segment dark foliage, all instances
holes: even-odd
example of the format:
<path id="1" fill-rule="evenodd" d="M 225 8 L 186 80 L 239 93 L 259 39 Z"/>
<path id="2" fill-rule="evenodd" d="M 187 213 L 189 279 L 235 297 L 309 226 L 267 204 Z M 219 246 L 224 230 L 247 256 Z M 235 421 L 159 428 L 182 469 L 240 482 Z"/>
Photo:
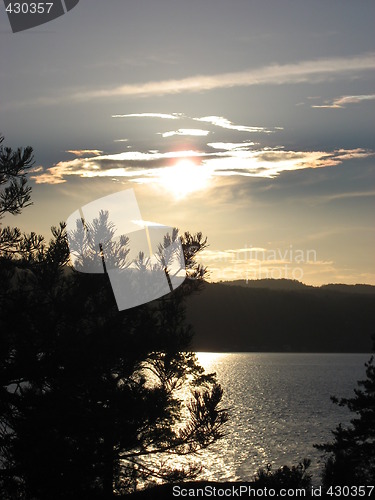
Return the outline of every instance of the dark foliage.
<path id="1" fill-rule="evenodd" d="M 119 312 L 106 274 L 84 274 L 74 271 L 69 265 L 69 252 L 64 223 L 52 229 L 53 237 L 49 243 L 34 233 L 26 235 L 15 229 L 2 229 L 0 241 L 0 484 L 1 498 L 5 500 L 110 498 L 114 495 L 134 491 L 139 485 L 161 481 L 177 481 L 196 477 L 202 468 L 188 459 L 191 455 L 221 437 L 227 414 L 220 406 L 222 391 L 213 374 L 205 374 L 194 353 L 188 352 L 193 331 L 185 322 L 184 298 L 199 287 L 205 272 L 195 262 L 195 255 L 207 244 L 200 234 L 182 236 L 182 243 L 191 279 L 167 296 L 148 304 Z M 25 166 L 28 156 L 14 156 L 7 149 L 4 154 Z M 14 168 L 14 176 L 22 175 L 23 170 Z M 181 464 L 175 458 L 186 456 L 185 464 Z M 12 212 L 14 205 L 8 205 L 8 211 Z"/>
<path id="2" fill-rule="evenodd" d="M 340 424 L 333 432 L 334 438 L 332 442 L 314 446 L 319 449 L 329 454 L 323 472 L 323 485 L 327 488 L 332 485 L 374 485 L 375 481 L 375 369 L 374 358 L 373 357 L 365 364 L 367 379 L 358 382 L 359 388 L 354 390 L 355 396 L 349 399 L 332 397 L 333 402 L 341 406 L 345 406 L 357 416 L 351 420 L 351 426 L 344 427 Z"/>
<path id="3" fill-rule="evenodd" d="M 72 498 L 76 495 L 85 498 L 95 493 L 111 497 L 113 489 L 120 492 L 135 488 L 139 482 L 158 479 L 171 481 L 196 476 L 200 468 L 176 468 L 169 458 L 178 455 L 187 455 L 207 446 L 221 436 L 221 428 L 226 419 L 226 412 L 219 408 L 222 392 L 213 375 L 205 375 L 197 363 L 195 354 L 187 352 L 192 333 L 190 328 L 184 325 L 183 292 L 172 294 L 151 304 L 119 313 L 106 275 L 83 275 L 72 271 L 63 264 L 67 259 L 63 226 L 55 230 L 55 239 L 46 247 L 41 240 L 38 250 L 32 245 L 17 262 L 7 259 L 1 267 L 7 292 L 2 296 L 1 341 L 0 375 L 2 384 L 1 427 L 0 443 L 3 460 L 3 470 L 9 483 L 11 477 L 19 498 L 52 498 Z M 187 407 L 179 391 L 186 386 L 194 389 Z M 187 411 L 186 420 L 180 426 L 184 405 Z"/>
<path id="4" fill-rule="evenodd" d="M 273 472 L 271 465 L 267 465 L 266 469 L 262 468 L 258 471 L 254 478 L 254 488 L 262 488 L 264 487 L 271 488 L 278 490 L 282 488 L 287 489 L 294 489 L 301 488 L 307 490 L 311 489 L 311 476 L 307 471 L 311 463 L 309 459 L 304 459 L 303 462 L 291 467 L 285 466 L 281 467 Z"/>
<path id="5" fill-rule="evenodd" d="M 31 188 L 27 185 L 26 174 L 29 169 L 33 166 L 33 151 L 31 147 L 27 147 L 23 149 L 19 148 L 15 151 L 8 147 L 0 146 L 0 186 L 2 190 L 0 194 L 0 220 L 6 212 L 13 214 L 19 214 L 22 208 L 30 205 L 30 198 Z M 3 143 L 4 137 L 0 136 L 0 145 Z"/>

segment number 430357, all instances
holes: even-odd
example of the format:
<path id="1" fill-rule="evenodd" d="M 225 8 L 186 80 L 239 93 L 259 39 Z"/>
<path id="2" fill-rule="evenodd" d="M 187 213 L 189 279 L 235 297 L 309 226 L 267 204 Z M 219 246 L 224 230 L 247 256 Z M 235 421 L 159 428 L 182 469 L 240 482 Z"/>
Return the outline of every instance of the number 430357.
<path id="1" fill-rule="evenodd" d="M 370 497 L 374 489 L 374 485 L 360 486 L 335 486 L 330 486 L 325 494 L 332 497 L 355 497 L 360 496 L 358 497 L 368 496 Z"/>
<path id="2" fill-rule="evenodd" d="M 16 14 L 42 14 L 47 13 L 48 15 L 53 6 L 53 2 L 51 3 L 39 2 L 41 3 L 17 3 L 19 2 L 14 3 L 10 2 L 6 8 L 6 12 Z"/>

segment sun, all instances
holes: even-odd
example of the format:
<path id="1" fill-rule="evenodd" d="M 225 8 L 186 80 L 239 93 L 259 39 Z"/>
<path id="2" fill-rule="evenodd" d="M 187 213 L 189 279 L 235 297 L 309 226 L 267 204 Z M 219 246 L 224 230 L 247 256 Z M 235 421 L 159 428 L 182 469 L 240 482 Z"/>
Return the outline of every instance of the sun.
<path id="1" fill-rule="evenodd" d="M 158 178 L 159 184 L 165 189 L 172 193 L 176 199 L 180 199 L 184 198 L 191 193 L 202 190 L 208 187 L 209 182 L 211 175 L 206 165 L 198 165 L 194 162 L 188 159 L 181 159 L 173 166 L 161 169 Z"/>

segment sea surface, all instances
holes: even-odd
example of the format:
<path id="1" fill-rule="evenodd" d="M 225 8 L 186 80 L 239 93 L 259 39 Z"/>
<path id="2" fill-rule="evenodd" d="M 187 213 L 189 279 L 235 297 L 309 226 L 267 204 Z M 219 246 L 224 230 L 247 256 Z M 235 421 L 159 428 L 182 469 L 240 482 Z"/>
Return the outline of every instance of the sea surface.
<path id="1" fill-rule="evenodd" d="M 340 407 L 331 402 L 330 396 L 351 397 L 358 380 L 365 379 L 365 370 L 364 363 L 369 360 L 371 354 L 335 354 L 267 353 L 197 353 L 202 366 L 209 372 L 215 371 L 224 391 L 223 406 L 230 409 L 228 422 L 225 429 L 226 435 L 211 448 L 201 453 L 199 457 L 203 466 L 201 478 L 217 481 L 233 480 L 242 481 L 251 481 L 258 468 L 272 463 L 272 470 L 284 465 L 297 465 L 304 457 L 312 460 L 310 471 L 313 475 L 313 484 L 319 484 L 323 461 L 321 452 L 312 447 L 314 443 L 322 443 L 332 439 L 331 431 L 340 423 L 347 424 L 353 416 L 345 407 Z"/>

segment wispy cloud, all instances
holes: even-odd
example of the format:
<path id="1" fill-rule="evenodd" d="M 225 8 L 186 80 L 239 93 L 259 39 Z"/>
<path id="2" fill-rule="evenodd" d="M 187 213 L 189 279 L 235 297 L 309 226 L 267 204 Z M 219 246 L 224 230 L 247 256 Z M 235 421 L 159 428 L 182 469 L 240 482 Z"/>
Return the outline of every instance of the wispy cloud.
<path id="1" fill-rule="evenodd" d="M 110 160 L 113 162 L 147 162 L 157 160 L 173 159 L 177 159 L 195 157 L 202 157 L 206 156 L 206 152 L 192 150 L 180 151 L 169 151 L 162 153 L 156 150 L 151 150 L 147 152 L 131 151 L 116 154 L 106 155 L 94 158 L 95 164 L 99 161 L 105 161 Z"/>
<path id="2" fill-rule="evenodd" d="M 100 150 L 80 149 L 82 150 L 68 150 L 65 152 L 71 153 L 78 157 L 89 156 L 97 156 L 102 154 L 104 152 Z"/>
<path id="3" fill-rule="evenodd" d="M 264 127 L 259 127 L 240 125 L 235 125 L 230 121 L 223 117 L 217 116 L 205 116 L 207 117 L 194 118 L 192 119 L 197 121 L 210 123 L 214 125 L 222 128 L 244 132 L 252 132 L 250 133 L 256 132 L 271 133 L 278 129 L 282 129 L 282 127 L 276 127 L 272 130 Z"/>
<path id="4" fill-rule="evenodd" d="M 242 150 L 247 149 L 251 146 L 258 144 L 259 143 L 251 142 L 236 143 L 224 142 L 215 142 L 211 143 L 206 144 L 211 148 L 225 150 L 227 151 L 234 150 Z"/>
<path id="5" fill-rule="evenodd" d="M 146 118 L 179 119 L 197 121 L 211 124 L 212 125 L 226 129 L 242 132 L 259 133 L 272 133 L 278 130 L 283 130 L 283 127 L 277 127 L 269 128 L 256 126 L 242 125 L 238 125 L 234 124 L 229 120 L 224 117 L 220 116 L 191 117 L 181 113 L 174 113 L 170 114 L 147 112 L 149 113 L 139 113 L 123 115 L 112 115 L 113 118 L 130 118 L 135 117 Z M 169 137 L 175 135 L 187 135 L 204 136 L 209 134 L 209 131 L 200 129 L 186 128 L 181 128 L 176 131 L 170 131 L 159 134 L 165 137 Z"/>
<path id="6" fill-rule="evenodd" d="M 210 250 L 206 249 L 200 252 L 200 256 L 204 261 L 208 263 L 215 262 L 222 262 L 241 261 L 241 262 L 250 258 L 257 260 L 257 254 L 263 255 L 268 249 L 261 247 L 245 247 L 243 248 L 234 249 L 218 250 Z"/>
<path id="7" fill-rule="evenodd" d="M 371 94 L 367 95 L 348 95 L 339 97 L 332 100 L 328 100 L 324 101 L 324 104 L 318 105 L 311 105 L 312 108 L 329 108 L 333 109 L 342 108 L 346 108 L 348 104 L 356 104 L 365 101 L 371 100 L 375 100 L 375 94 Z"/>
<path id="8" fill-rule="evenodd" d="M 322 195 L 315 200 L 315 201 L 322 202 L 328 202 L 340 199 L 360 198 L 367 197 L 375 197 L 375 190 L 371 190 L 367 191 L 355 191 L 339 193 L 326 195 Z"/>
<path id="9" fill-rule="evenodd" d="M 170 131 L 162 133 L 159 134 L 161 134 L 163 138 L 165 138 L 177 135 L 184 136 L 206 136 L 210 133 L 208 130 L 198 129 L 179 129 L 175 131 Z"/>
<path id="10" fill-rule="evenodd" d="M 93 99 L 123 96 L 143 96 L 173 94 L 184 92 L 199 92 L 222 88 L 240 87 L 265 84 L 274 85 L 304 83 L 318 83 L 346 76 L 358 77 L 358 73 L 375 69 L 374 53 L 367 53 L 352 57 L 318 59 L 298 62 L 291 64 L 275 64 L 236 72 L 207 75 L 198 75 L 180 79 L 157 81 L 141 82 L 114 87 L 94 90 L 85 89 L 84 91 L 74 93 L 69 97 L 74 100 L 84 101 Z"/>
<path id="11" fill-rule="evenodd" d="M 112 115 L 112 118 L 130 118 L 139 117 L 143 118 L 146 117 L 151 118 L 172 119 L 178 119 L 184 116 L 180 113 L 174 113 L 170 114 L 162 113 L 146 112 L 144 113 L 120 114 Z"/>

